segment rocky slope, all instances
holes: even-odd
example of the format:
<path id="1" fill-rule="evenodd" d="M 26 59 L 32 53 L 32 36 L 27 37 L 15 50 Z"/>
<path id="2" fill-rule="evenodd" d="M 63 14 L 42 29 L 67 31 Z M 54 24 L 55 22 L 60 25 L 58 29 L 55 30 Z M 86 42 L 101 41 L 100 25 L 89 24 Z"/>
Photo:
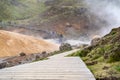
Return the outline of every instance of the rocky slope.
<path id="1" fill-rule="evenodd" d="M 93 39 L 91 46 L 89 46 L 71 55 L 79 56 L 82 57 L 82 58 L 94 74 L 97 80 L 120 80 L 120 27 L 118 28 L 113 29 L 110 33 L 100 39 L 95 39 L 95 42 Z M 96 41 L 97 40 L 99 41 Z"/>
<path id="2" fill-rule="evenodd" d="M 48 42 L 42 39 L 38 39 L 30 36 L 22 35 L 17 33 L 1 30 L 0 31 L 0 57 L 13 56 L 18 55 L 22 52 L 27 53 L 25 54 L 40 53 L 44 51 L 49 52 L 56 50 L 58 50 L 58 45 Z"/>

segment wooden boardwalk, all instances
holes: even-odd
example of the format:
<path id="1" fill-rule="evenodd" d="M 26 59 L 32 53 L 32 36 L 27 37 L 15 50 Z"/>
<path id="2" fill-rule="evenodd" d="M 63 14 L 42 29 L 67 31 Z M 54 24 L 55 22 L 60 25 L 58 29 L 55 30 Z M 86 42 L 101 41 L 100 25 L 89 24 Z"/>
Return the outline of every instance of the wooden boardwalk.
<path id="1" fill-rule="evenodd" d="M 21 65 L 9 68 L 1 69 L 0 72 L 0 80 L 95 80 L 95 79 L 93 75 L 90 71 L 86 66 L 82 60 L 78 57 L 63 57 L 65 56 L 72 53 L 76 51 L 77 50 L 72 50 L 74 51 L 71 51 L 63 53 L 49 57 L 49 59 L 47 60 L 45 60 L 37 62 L 26 64 Z"/>

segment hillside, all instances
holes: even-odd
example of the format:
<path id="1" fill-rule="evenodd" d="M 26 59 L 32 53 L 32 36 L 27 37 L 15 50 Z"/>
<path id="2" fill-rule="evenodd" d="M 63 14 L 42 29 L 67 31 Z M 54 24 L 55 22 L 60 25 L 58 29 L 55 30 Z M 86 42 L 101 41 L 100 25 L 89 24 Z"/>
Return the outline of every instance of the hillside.
<path id="1" fill-rule="evenodd" d="M 120 80 L 120 27 L 118 28 L 112 29 L 112 31 L 110 33 L 103 37 L 99 40 L 93 45 L 92 43 L 92 45 L 85 48 L 71 55 L 74 56 L 78 56 L 82 57 L 82 58 L 88 66 L 90 69 L 94 74 L 97 80 Z"/>
<path id="2" fill-rule="evenodd" d="M 0 7 L 0 12 L 1 10 L 0 17 L 0 22 L 3 21 L 19 20 L 21 20 L 31 18 L 35 16 L 37 14 L 44 10 L 43 7 L 45 6 L 42 5 L 42 1 L 40 4 L 40 1 L 36 0 L 1 0 Z"/>
<path id="3" fill-rule="evenodd" d="M 30 36 L 22 35 L 17 33 L 1 30 L 0 31 L 0 50 L 1 48 L 0 53 L 0 57 L 13 56 L 18 55 L 22 52 L 27 53 L 25 54 L 40 53 L 44 51 L 49 52 L 56 50 L 58 50 L 58 45 L 48 42 L 42 39 L 38 39 Z"/>
<path id="4" fill-rule="evenodd" d="M 107 22 L 104 20 L 103 20 L 97 16 L 90 12 L 89 6 L 86 4 L 84 0 L 46 0 L 26 0 L 27 1 L 22 0 L 24 1 L 17 3 L 20 5 L 25 5 L 23 6 L 14 6 L 15 8 L 16 9 L 12 8 L 9 9 L 14 9 L 14 12 L 12 13 L 15 18 L 16 15 L 16 19 L 9 21 L 3 22 L 4 26 L 2 29 L 8 30 L 11 31 L 15 31 L 19 33 L 36 36 L 36 37 L 51 38 L 58 38 L 60 37 L 58 36 L 62 34 L 66 39 L 81 39 L 86 38 L 83 40 L 89 40 L 95 35 L 100 35 L 100 30 L 102 25 L 102 27 L 106 26 Z M 14 0 L 16 1 L 18 0 Z M 14 2 L 13 4 L 15 4 Z M 25 19 L 24 17 L 25 15 Z M 72 34 L 71 32 L 72 30 Z M 94 34 L 93 32 L 94 30 Z M 34 4 L 31 4 L 32 3 Z M 30 17 L 27 17 L 28 16 Z M 99 24 L 101 25 L 98 25 Z"/>

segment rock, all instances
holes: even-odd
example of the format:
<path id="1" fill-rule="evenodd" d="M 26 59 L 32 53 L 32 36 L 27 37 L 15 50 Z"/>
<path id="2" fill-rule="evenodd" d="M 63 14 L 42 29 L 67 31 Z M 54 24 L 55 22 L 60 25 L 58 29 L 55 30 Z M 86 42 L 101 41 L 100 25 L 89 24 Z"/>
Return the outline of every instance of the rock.
<path id="1" fill-rule="evenodd" d="M 110 69 L 109 68 L 108 66 L 105 66 L 101 69 L 106 70 Z"/>
<path id="2" fill-rule="evenodd" d="M 48 56 L 48 55 L 46 51 L 44 51 L 43 50 L 42 55 L 43 58 Z"/>
<path id="3" fill-rule="evenodd" d="M 6 62 L 1 62 L 0 65 L 0 69 L 5 68 L 7 64 Z"/>
<path id="4" fill-rule="evenodd" d="M 27 55 L 23 52 L 22 52 L 18 55 L 22 56 L 26 56 Z"/>
<path id="5" fill-rule="evenodd" d="M 83 48 L 84 48 L 90 45 L 86 44 L 83 44 L 78 47 Z"/>
<path id="6" fill-rule="evenodd" d="M 68 21 L 66 24 L 66 27 L 72 27 L 72 23 L 71 25 Z"/>
<path id="7" fill-rule="evenodd" d="M 43 51 L 42 53 L 43 55 L 47 54 L 46 51 Z"/>
<path id="8" fill-rule="evenodd" d="M 36 60 L 37 60 L 41 58 L 39 55 L 36 55 L 35 61 Z"/>
<path id="9" fill-rule="evenodd" d="M 90 65 L 94 65 L 98 63 L 97 61 L 90 61 L 85 63 L 90 66 Z"/>
<path id="10" fill-rule="evenodd" d="M 80 44 L 76 45 L 72 45 L 72 48 L 75 49 L 80 49 L 78 48 L 82 49 L 85 48 L 89 46 L 88 44 Z"/>
<path id="11" fill-rule="evenodd" d="M 95 80 L 120 80 L 120 78 L 114 77 L 115 76 L 110 76 L 108 77 L 98 78 Z"/>
<path id="12" fill-rule="evenodd" d="M 67 43 L 64 43 L 62 44 L 61 45 L 59 48 L 61 52 L 62 51 L 72 50 L 72 46 L 71 45 Z"/>
<path id="13" fill-rule="evenodd" d="M 120 61 L 120 44 L 119 46 L 115 47 L 111 52 L 109 56 L 109 60 L 112 62 L 116 61 Z"/>
<path id="14" fill-rule="evenodd" d="M 97 43 L 102 39 L 99 37 L 94 38 L 91 42 L 92 47 L 93 46 L 98 44 Z"/>

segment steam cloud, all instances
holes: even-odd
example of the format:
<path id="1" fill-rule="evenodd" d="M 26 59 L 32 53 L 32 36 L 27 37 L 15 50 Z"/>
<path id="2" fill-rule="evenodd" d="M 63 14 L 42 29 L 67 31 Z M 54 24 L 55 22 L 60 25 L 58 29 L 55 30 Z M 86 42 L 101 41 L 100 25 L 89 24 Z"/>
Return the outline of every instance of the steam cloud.
<path id="1" fill-rule="evenodd" d="M 99 26 L 95 26 L 100 28 L 96 28 L 101 30 L 97 30 L 96 31 L 98 31 L 98 34 L 95 33 L 95 30 L 96 29 L 92 30 L 88 31 L 88 32 L 92 31 L 92 35 L 93 33 L 96 37 L 96 35 L 103 36 L 109 33 L 111 30 L 112 29 L 120 26 L 120 7 L 119 3 L 120 5 L 120 0 L 84 0 L 86 5 L 87 5 L 88 9 L 89 12 L 88 11 L 88 15 L 90 11 L 90 15 L 91 13 L 97 17 L 96 19 L 99 19 L 94 22 L 93 23 Z M 86 42 L 82 40 L 81 40 L 82 42 L 78 42 L 78 43 L 82 43 L 83 42 L 89 44 L 87 43 L 90 43 L 89 39 L 88 42 Z M 71 44 L 71 41 L 74 42 L 75 42 L 77 41 L 71 40 L 70 42 Z M 78 41 L 80 41 L 79 39 Z M 69 41 L 68 42 L 69 44 Z"/>
<path id="2" fill-rule="evenodd" d="M 100 35 L 102 36 L 108 33 L 109 33 L 112 28 L 115 28 L 120 26 L 120 7 L 119 3 L 120 5 L 120 0 L 85 0 L 85 2 L 89 8 L 89 11 L 98 17 L 102 20 L 108 23 L 107 24 L 106 26 L 101 26 L 101 28 L 100 33 L 101 31 Z M 99 25 L 103 25 L 101 24 L 96 24 Z"/>

